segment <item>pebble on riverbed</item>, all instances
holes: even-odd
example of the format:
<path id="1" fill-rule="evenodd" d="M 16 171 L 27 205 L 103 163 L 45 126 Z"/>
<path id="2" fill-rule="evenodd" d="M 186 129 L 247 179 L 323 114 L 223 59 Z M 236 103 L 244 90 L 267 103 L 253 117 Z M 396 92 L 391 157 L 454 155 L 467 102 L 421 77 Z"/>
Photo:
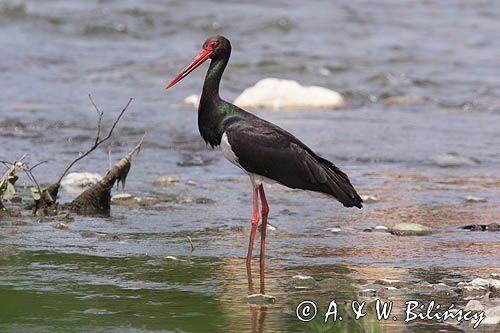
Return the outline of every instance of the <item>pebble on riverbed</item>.
<path id="1" fill-rule="evenodd" d="M 482 203 L 487 202 L 487 200 L 483 198 L 472 196 L 467 196 L 464 200 L 465 202 L 470 203 Z"/>
<path id="2" fill-rule="evenodd" d="M 358 293 L 359 296 L 364 297 L 375 297 L 377 294 L 377 290 L 372 288 L 368 288 L 366 289 L 360 290 Z"/>
<path id="3" fill-rule="evenodd" d="M 273 225 L 271 225 L 268 221 L 266 228 L 267 231 L 276 231 L 277 229 L 278 228 Z M 263 231 L 262 230 L 262 224 L 259 224 L 258 229 L 259 232 Z"/>
<path id="4" fill-rule="evenodd" d="M 292 277 L 291 285 L 296 289 L 308 289 L 313 288 L 316 286 L 316 282 L 313 277 L 309 276 L 301 275 L 296 275 Z"/>
<path id="5" fill-rule="evenodd" d="M 161 200 L 156 198 L 150 197 L 136 197 L 128 193 L 119 193 L 121 194 L 114 195 L 111 199 L 111 203 L 116 205 L 127 206 L 146 206 L 153 205 L 160 202 Z"/>
<path id="6" fill-rule="evenodd" d="M 176 185 L 180 183 L 180 178 L 176 176 L 162 176 L 153 181 L 153 185 L 156 186 L 167 186 Z"/>
<path id="7" fill-rule="evenodd" d="M 274 296 L 258 293 L 259 294 L 254 294 L 246 296 L 245 300 L 249 303 L 251 304 L 258 305 L 262 305 L 271 304 L 275 303 L 275 298 Z"/>
<path id="8" fill-rule="evenodd" d="M 400 236 L 422 236 L 431 234 L 436 232 L 436 231 L 426 226 L 420 224 L 414 223 L 408 223 L 404 222 L 402 223 L 398 223 L 389 228 L 389 233 Z"/>
<path id="9" fill-rule="evenodd" d="M 106 234 L 99 237 L 98 238 L 99 241 L 121 241 L 122 239 L 122 237 L 120 235 L 111 233 L 110 234 Z"/>
<path id="10" fill-rule="evenodd" d="M 69 230 L 69 228 L 65 223 L 59 222 L 61 223 L 58 223 L 53 227 L 60 230 Z"/>
<path id="11" fill-rule="evenodd" d="M 469 282 L 460 282 L 456 285 L 459 291 L 465 298 L 480 298 L 485 296 L 490 291 L 490 297 L 500 297 L 500 280 L 494 279 L 490 279 L 476 278 Z"/>
<path id="12" fill-rule="evenodd" d="M 500 231 L 500 225 L 497 223 L 491 223 L 487 225 L 479 224 L 468 225 L 461 227 L 461 229 L 473 231 Z"/>
<path id="13" fill-rule="evenodd" d="M 482 305 L 480 301 L 476 300 L 470 300 L 466 305 L 464 308 L 464 311 L 482 311 L 484 310 L 484 306 Z"/>
<path id="14" fill-rule="evenodd" d="M 479 165 L 479 161 L 468 157 L 461 156 L 455 153 L 448 153 L 450 154 L 436 155 L 431 157 L 432 161 L 439 167 L 452 167 L 471 166 Z"/>
<path id="15" fill-rule="evenodd" d="M 375 203 L 381 200 L 375 195 L 360 195 L 360 196 L 363 201 L 363 203 L 369 204 L 371 203 Z"/>

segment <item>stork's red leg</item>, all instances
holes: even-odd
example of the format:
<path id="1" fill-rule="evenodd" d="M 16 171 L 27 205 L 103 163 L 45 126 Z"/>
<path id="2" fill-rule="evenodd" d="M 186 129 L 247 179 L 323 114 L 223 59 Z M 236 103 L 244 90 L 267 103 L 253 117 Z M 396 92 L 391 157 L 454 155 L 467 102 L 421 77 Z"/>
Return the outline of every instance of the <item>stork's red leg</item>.
<path id="1" fill-rule="evenodd" d="M 269 211 L 269 207 L 266 198 L 263 185 L 261 184 L 259 187 L 259 191 L 261 200 L 262 208 L 262 214 L 261 237 L 260 261 L 261 293 L 264 293 L 264 277 L 265 255 L 265 242 L 267 227 L 267 223 Z"/>
<path id="2" fill-rule="evenodd" d="M 255 235 L 256 230 L 259 219 L 258 193 L 258 188 L 254 186 L 253 191 L 253 198 L 254 210 L 252 219 L 251 223 L 252 223 L 248 250 L 247 259 L 247 269 L 250 269 L 254 241 Z"/>

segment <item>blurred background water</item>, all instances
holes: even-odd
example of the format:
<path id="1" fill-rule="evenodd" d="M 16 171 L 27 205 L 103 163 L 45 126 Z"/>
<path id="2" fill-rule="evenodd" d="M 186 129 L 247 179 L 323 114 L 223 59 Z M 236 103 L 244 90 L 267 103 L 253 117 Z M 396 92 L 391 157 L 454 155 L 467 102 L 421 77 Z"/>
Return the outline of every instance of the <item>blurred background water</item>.
<path id="1" fill-rule="evenodd" d="M 294 307 L 304 297 L 350 299 L 361 279 L 392 277 L 411 281 L 452 282 L 497 270 L 500 244 L 496 233 L 473 233 L 457 230 L 461 225 L 498 223 L 500 210 L 499 124 L 500 116 L 500 3 L 495 1 L 379 1 L 255 1 L 247 4 L 224 1 L 82 1 L 0 1 L 0 160 L 14 160 L 27 151 L 31 162 L 49 161 L 34 173 L 43 183 L 56 180 L 64 165 L 87 147 L 94 134 L 95 114 L 86 94 L 90 93 L 105 113 L 106 126 L 131 96 L 135 99 L 115 133 L 110 149 L 117 160 L 145 131 L 149 132 L 142 152 L 134 161 L 125 190 L 135 195 L 172 199 L 148 207 L 113 207 L 111 218 L 77 217 L 67 231 L 53 229 L 54 222 L 0 220 L 0 331 L 7 331 L 192 331 L 290 331 L 313 330 L 310 326 L 300 326 L 293 315 Z M 162 88 L 196 55 L 207 35 L 222 34 L 232 41 L 233 53 L 222 82 L 221 95 L 231 101 L 244 89 L 265 77 L 287 78 L 340 91 L 347 99 L 347 107 L 337 110 L 270 111 L 260 110 L 255 113 L 297 134 L 306 144 L 347 171 L 360 193 L 378 196 L 381 200 L 359 211 L 347 210 L 326 197 L 273 186 L 270 190 L 271 223 L 279 229 L 268 235 L 267 293 L 277 296 L 277 303 L 264 311 L 245 304 L 247 290 L 244 260 L 251 210 L 251 190 L 246 176 L 204 145 L 198 134 L 195 109 L 180 104 L 186 96 L 200 93 L 206 65 L 167 92 Z M 409 238 L 361 232 L 366 228 L 403 221 L 421 223 L 441 231 L 435 235 Z M 333 277 L 344 284 L 299 293 L 288 285 L 291 275 L 309 274 L 318 280 Z M 73 171 L 106 172 L 108 146 L 78 164 Z M 469 161 L 449 169 L 436 162 L 436 156 L 453 153 Z M 179 175 L 182 184 L 164 188 L 153 187 L 152 182 L 161 175 Z M 401 331 L 403 323 L 372 323 L 363 330 Z M 464 204 L 465 196 L 482 196 L 486 203 Z M 338 225 L 344 232 L 337 234 L 325 229 Z M 186 236 L 193 238 L 196 249 L 192 254 Z M 407 331 L 422 331 L 421 326 L 404 326 Z M 182 261 L 169 262 L 164 256 L 178 256 Z M 69 200 L 75 195 L 62 192 L 62 201 Z M 97 233 L 83 238 L 85 230 Z"/>

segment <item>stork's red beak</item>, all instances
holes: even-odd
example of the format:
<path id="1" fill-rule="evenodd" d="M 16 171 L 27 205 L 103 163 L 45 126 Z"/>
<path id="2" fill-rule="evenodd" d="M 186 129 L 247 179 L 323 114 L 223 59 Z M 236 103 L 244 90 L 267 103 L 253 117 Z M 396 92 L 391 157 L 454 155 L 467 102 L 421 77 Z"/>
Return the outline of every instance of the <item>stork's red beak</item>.
<path id="1" fill-rule="evenodd" d="M 185 77 L 209 58 L 212 53 L 212 50 L 210 50 L 202 49 L 199 53 L 186 68 L 167 85 L 165 89 L 169 89 L 170 87 L 174 85 Z"/>

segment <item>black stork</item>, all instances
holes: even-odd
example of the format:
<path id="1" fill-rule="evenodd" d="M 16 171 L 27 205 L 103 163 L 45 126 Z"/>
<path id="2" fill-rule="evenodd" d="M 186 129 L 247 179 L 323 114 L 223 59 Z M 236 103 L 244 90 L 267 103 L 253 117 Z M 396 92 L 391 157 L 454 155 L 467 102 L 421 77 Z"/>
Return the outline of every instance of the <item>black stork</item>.
<path id="1" fill-rule="evenodd" d="M 198 125 L 201 136 L 213 148 L 219 146 L 225 158 L 243 170 L 250 178 L 253 188 L 253 217 L 247 257 L 247 268 L 251 266 L 252 253 L 255 235 L 259 219 L 259 194 L 262 206 L 262 218 L 260 263 L 262 280 L 264 267 L 266 230 L 269 208 L 262 183 L 279 183 L 290 188 L 307 190 L 325 193 L 335 198 L 346 207 L 362 207 L 362 200 L 352 185 L 347 175 L 331 162 L 319 156 L 293 135 L 281 128 L 246 111 L 220 98 L 219 93 L 219 85 L 225 68 L 230 58 L 231 45 L 228 39 L 222 36 L 214 36 L 207 39 L 199 53 L 185 69 L 167 85 L 166 89 L 170 88 L 207 60 L 211 61 L 204 83 L 198 111 Z"/>

